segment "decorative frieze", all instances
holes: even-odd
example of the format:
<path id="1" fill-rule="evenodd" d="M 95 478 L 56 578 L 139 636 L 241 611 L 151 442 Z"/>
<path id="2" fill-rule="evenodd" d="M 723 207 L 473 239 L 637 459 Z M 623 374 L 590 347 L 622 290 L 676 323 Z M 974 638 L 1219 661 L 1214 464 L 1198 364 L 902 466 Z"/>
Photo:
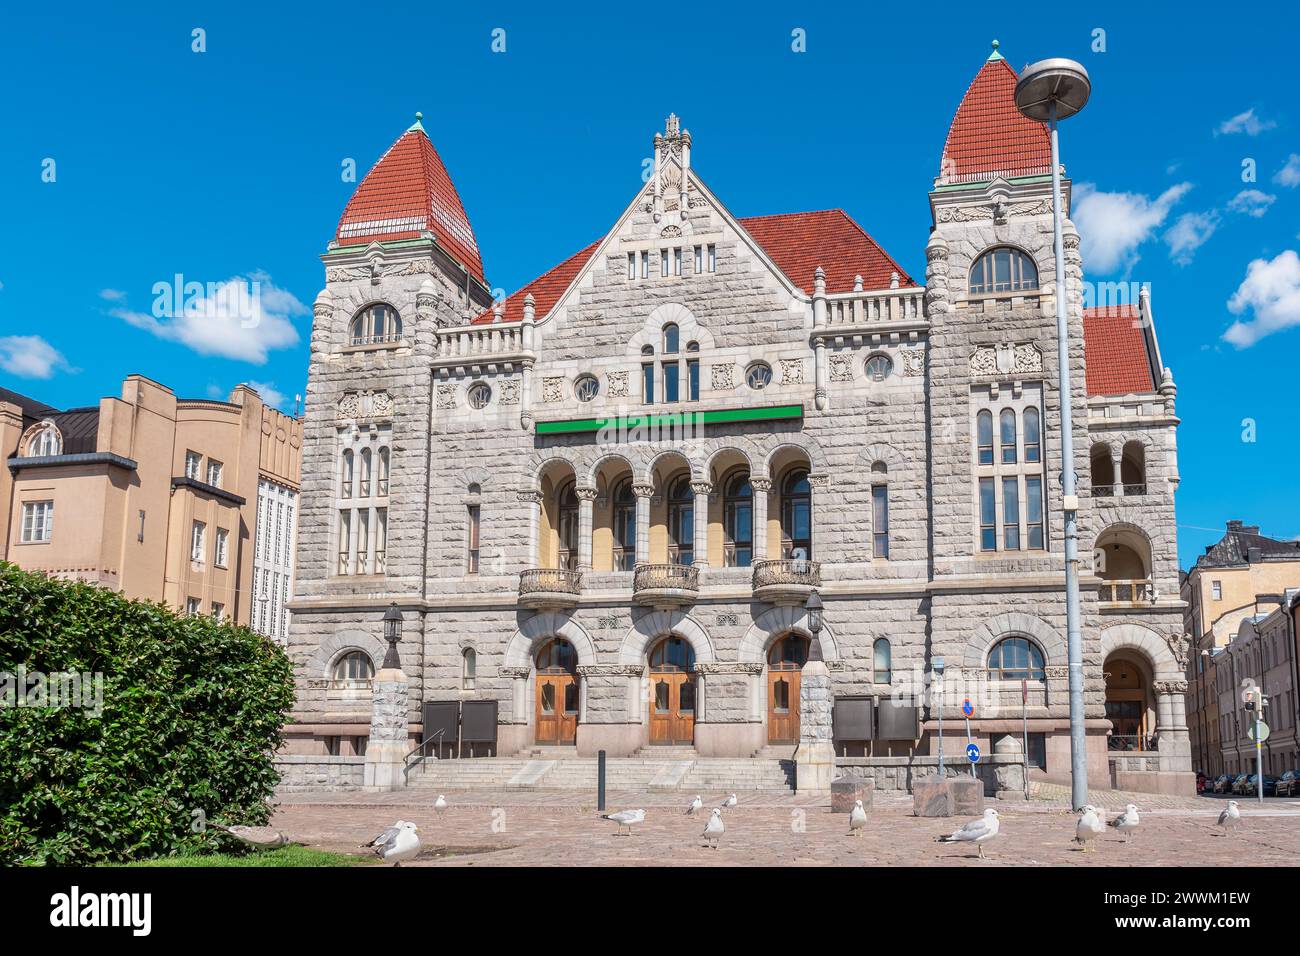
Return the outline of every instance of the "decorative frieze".
<path id="1" fill-rule="evenodd" d="M 736 387 L 735 378 L 735 366 L 733 362 L 728 364 L 712 365 L 711 370 L 711 389 L 716 390 L 732 390 Z"/>
<path id="2" fill-rule="evenodd" d="M 830 381 L 835 382 L 853 382 L 853 365 L 852 356 L 848 354 L 834 354 L 829 357 L 829 365 Z"/>
<path id="3" fill-rule="evenodd" d="M 733 675 L 748 675 L 759 676 L 763 673 L 765 666 L 763 662 L 718 661 L 702 662 L 697 661 L 694 668 L 697 673 L 722 675 L 726 674 Z"/>
<path id="4" fill-rule="evenodd" d="M 438 385 L 437 396 L 437 404 L 439 409 L 454 409 L 458 406 L 457 386 L 453 384 L 446 383 Z"/>
<path id="5" fill-rule="evenodd" d="M 738 626 L 738 616 L 733 613 L 720 613 L 715 616 L 715 626 Z"/>
<path id="6" fill-rule="evenodd" d="M 615 371 L 607 374 L 606 379 L 608 392 L 608 396 L 612 398 L 620 398 L 629 396 L 629 377 L 627 371 Z"/>
<path id="7" fill-rule="evenodd" d="M 802 358 L 779 359 L 782 383 L 788 385 L 804 383 L 804 363 Z"/>
<path id="8" fill-rule="evenodd" d="M 520 380 L 515 377 L 501 379 L 499 386 L 499 396 L 498 400 L 500 405 L 518 405 L 520 401 Z"/>
<path id="9" fill-rule="evenodd" d="M 978 348 L 970 355 L 969 364 L 971 374 L 978 377 L 1017 374 L 1022 375 L 1041 374 L 1043 370 L 1043 356 L 1041 350 L 1032 343 L 1023 343 L 1013 344 L 1007 343 L 995 347 L 983 346 Z"/>
<path id="10" fill-rule="evenodd" d="M 357 421 L 388 420 L 392 417 L 394 403 L 388 392 L 383 390 L 375 391 L 366 390 L 354 392 L 348 392 L 340 399 L 337 409 L 337 419 L 341 421 L 353 420 Z"/>
<path id="11" fill-rule="evenodd" d="M 575 670 L 580 677 L 596 677 L 600 676 L 609 677 L 640 677 L 644 672 L 645 664 L 626 664 L 619 663 L 615 664 L 592 664 L 578 665 Z"/>
<path id="12" fill-rule="evenodd" d="M 563 391 L 564 379 L 561 377 L 547 377 L 543 379 L 542 400 L 545 403 L 557 403 L 563 401 Z"/>

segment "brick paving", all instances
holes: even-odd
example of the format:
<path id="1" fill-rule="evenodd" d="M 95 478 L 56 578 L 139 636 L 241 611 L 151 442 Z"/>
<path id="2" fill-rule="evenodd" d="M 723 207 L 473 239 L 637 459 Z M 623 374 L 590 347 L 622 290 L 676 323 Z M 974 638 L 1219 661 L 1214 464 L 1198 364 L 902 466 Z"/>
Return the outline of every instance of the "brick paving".
<path id="1" fill-rule="evenodd" d="M 470 866 L 802 865 L 983 866 L 1028 865 L 1128 866 L 1133 865 L 1294 865 L 1300 861 L 1300 801 L 1268 800 L 1262 809 L 1242 800 L 1242 826 L 1229 837 L 1219 836 L 1215 821 L 1226 800 L 1220 797 L 1170 797 L 1102 791 L 1089 799 L 1110 810 L 1134 801 L 1142 814 L 1142 828 L 1131 845 L 1110 831 L 1086 854 L 1072 843 L 1076 818 L 1068 809 L 1068 790 L 1041 784 L 1030 802 L 986 801 L 999 810 L 1003 833 L 985 848 L 987 859 L 980 861 L 970 846 L 937 844 L 933 838 L 956 828 L 963 819 L 915 819 L 908 794 L 878 793 L 865 837 L 849 837 L 847 815 L 831 813 L 825 799 L 766 793 L 739 794 L 739 806 L 723 813 L 727 828 L 718 851 L 705 848 L 700 837 L 705 819 L 685 816 L 684 809 L 692 794 L 611 792 L 606 803 L 611 810 L 645 807 L 648 816 L 631 837 L 617 836 L 615 825 L 598 817 L 594 794 L 570 791 L 447 791 L 450 808 L 441 818 L 433 810 L 434 792 L 285 794 L 273 820 L 293 841 L 330 850 L 361 853 L 357 846 L 400 818 L 419 823 L 426 850 L 413 865 Z M 706 812 L 725 795 L 705 793 Z"/>

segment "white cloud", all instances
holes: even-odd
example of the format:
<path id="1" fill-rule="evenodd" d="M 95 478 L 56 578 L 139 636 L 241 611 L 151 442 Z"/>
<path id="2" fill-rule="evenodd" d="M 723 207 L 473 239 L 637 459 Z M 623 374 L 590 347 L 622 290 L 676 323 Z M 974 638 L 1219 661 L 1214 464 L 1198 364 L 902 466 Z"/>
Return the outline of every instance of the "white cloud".
<path id="1" fill-rule="evenodd" d="M 275 387 L 274 383 L 267 383 L 251 380 L 247 380 L 244 384 L 253 389 L 258 393 L 264 403 L 283 411 L 288 397 Z"/>
<path id="2" fill-rule="evenodd" d="M 124 291 L 110 288 L 100 290 L 99 295 L 102 299 L 115 302 L 125 300 L 126 294 Z"/>
<path id="3" fill-rule="evenodd" d="M 1273 182 L 1286 187 L 1294 188 L 1300 184 L 1300 154 L 1291 153 L 1285 164 L 1272 177 Z"/>
<path id="4" fill-rule="evenodd" d="M 1247 348 L 1269 334 L 1300 324 L 1300 258 L 1294 250 L 1286 250 L 1271 260 L 1257 259 L 1248 265 L 1246 277 L 1227 304 L 1232 314 L 1241 315 L 1249 309 L 1255 317 L 1249 321 L 1235 321 L 1223 334 L 1222 339 L 1239 348 Z"/>
<path id="5" fill-rule="evenodd" d="M 1080 183 L 1074 190 L 1072 216 L 1082 239 L 1084 264 L 1087 269 L 1103 274 L 1112 272 L 1122 266 L 1129 268 L 1138 261 L 1137 247 L 1149 238 L 1164 222 L 1173 206 L 1192 188 L 1192 184 L 1184 182 L 1170 187 L 1154 200 L 1143 194 L 1098 191 L 1094 183 Z"/>
<path id="6" fill-rule="evenodd" d="M 1164 240 L 1168 246 L 1171 259 L 1180 265 L 1186 265 L 1191 262 L 1196 251 L 1212 236 L 1220 221 L 1220 216 L 1214 209 L 1203 213 L 1188 212 L 1182 215 L 1164 235 Z"/>
<path id="7" fill-rule="evenodd" d="M 1261 218 L 1276 199 L 1276 196 L 1265 193 L 1257 189 L 1243 189 L 1227 203 L 1227 208 L 1232 211 L 1245 214 L 1255 218 Z"/>
<path id="8" fill-rule="evenodd" d="M 78 370 L 71 367 L 63 355 L 42 337 L 36 336 L 0 337 L 0 368 L 22 378 L 49 379 L 58 371 L 74 372 Z"/>
<path id="9" fill-rule="evenodd" d="M 201 354 L 219 356 L 260 365 L 266 363 L 269 351 L 291 347 L 300 340 L 291 317 L 308 313 L 307 308 L 291 293 L 274 285 L 265 273 L 254 272 L 247 277 L 238 276 L 203 288 L 174 290 L 166 283 L 156 283 L 153 315 L 122 308 L 114 309 L 111 314 L 162 339 L 177 342 Z"/>
<path id="10" fill-rule="evenodd" d="M 1226 135 L 1242 133 L 1253 137 L 1264 131 L 1275 128 L 1277 124 L 1274 120 L 1262 120 L 1255 115 L 1255 110 L 1252 108 L 1221 123 L 1216 131 L 1216 135 L 1222 134 Z"/>

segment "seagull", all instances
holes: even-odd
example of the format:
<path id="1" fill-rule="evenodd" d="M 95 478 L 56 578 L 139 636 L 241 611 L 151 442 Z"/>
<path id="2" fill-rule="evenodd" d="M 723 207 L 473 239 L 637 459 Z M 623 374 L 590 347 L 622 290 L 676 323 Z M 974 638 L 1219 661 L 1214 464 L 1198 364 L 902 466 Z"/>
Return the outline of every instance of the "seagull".
<path id="1" fill-rule="evenodd" d="M 720 808 L 713 808 L 710 818 L 707 822 L 703 834 L 706 841 L 706 845 L 711 845 L 716 851 L 720 839 L 725 829 Z"/>
<path id="2" fill-rule="evenodd" d="M 1088 851 L 1088 841 L 1104 833 L 1104 826 L 1101 821 L 1096 808 L 1091 805 L 1087 805 L 1082 809 L 1080 818 L 1076 826 L 1075 842 L 1081 843 L 1084 852 Z"/>
<path id="3" fill-rule="evenodd" d="M 974 842 L 977 846 L 979 858 L 983 858 L 983 844 L 998 835 L 999 831 L 998 811 L 991 809 L 986 809 L 982 818 L 971 821 L 958 830 L 946 836 L 936 838 L 936 842 Z"/>
<path id="4" fill-rule="evenodd" d="M 1125 842 L 1130 842 L 1139 825 L 1139 819 L 1138 810 L 1135 804 L 1128 803 L 1124 813 L 1109 822 L 1109 826 L 1113 827 L 1125 837 Z"/>
<path id="5" fill-rule="evenodd" d="M 737 795 L 733 792 L 721 805 L 722 808 L 730 809 L 738 805 Z"/>
<path id="6" fill-rule="evenodd" d="M 619 828 L 617 833 L 623 833 L 626 828 L 626 835 L 631 835 L 633 825 L 644 821 L 646 813 L 644 809 L 622 811 L 615 813 L 603 815 L 603 818 L 617 823 Z"/>
<path id="7" fill-rule="evenodd" d="M 260 848 L 273 848 L 285 846 L 289 842 L 282 832 L 271 827 L 257 827 L 238 825 L 228 827 L 213 821 L 212 826 L 217 829 L 228 834 L 249 845 Z"/>
<path id="8" fill-rule="evenodd" d="M 1232 827 L 1238 823 L 1240 819 L 1239 805 L 1237 800 L 1229 800 L 1227 806 L 1221 813 L 1218 819 L 1218 825 L 1223 828 L 1225 836 L 1231 831 Z"/>
<path id="9" fill-rule="evenodd" d="M 866 826 L 867 820 L 867 816 L 863 804 L 863 800 L 856 800 L 854 806 L 850 813 L 849 823 L 851 835 L 861 836 Z"/>
<path id="10" fill-rule="evenodd" d="M 401 862 L 413 859 L 418 855 L 421 845 L 419 835 L 420 829 L 416 824 L 406 821 L 398 821 L 362 847 L 372 848 L 377 856 L 385 862 L 393 862 L 395 866 L 400 866 Z"/>
<path id="11" fill-rule="evenodd" d="M 443 794 L 439 794 L 434 804 L 434 809 L 440 817 L 448 808 L 448 804 Z"/>
<path id="12" fill-rule="evenodd" d="M 693 815 L 702 809 L 703 804 L 700 795 L 697 794 L 686 810 L 686 815 Z"/>

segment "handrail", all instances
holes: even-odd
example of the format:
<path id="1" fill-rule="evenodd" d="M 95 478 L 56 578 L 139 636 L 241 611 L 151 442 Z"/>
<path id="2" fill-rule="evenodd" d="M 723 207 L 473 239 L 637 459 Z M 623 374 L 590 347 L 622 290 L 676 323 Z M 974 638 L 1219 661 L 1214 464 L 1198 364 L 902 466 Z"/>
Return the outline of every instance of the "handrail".
<path id="1" fill-rule="evenodd" d="M 409 772 L 427 758 L 423 752 L 429 743 L 437 740 L 445 734 L 447 728 L 441 728 L 435 734 L 423 739 L 419 745 L 407 753 L 403 758 L 404 770 L 404 781 L 409 784 Z M 418 757 L 413 763 L 411 758 L 419 753 Z"/>

